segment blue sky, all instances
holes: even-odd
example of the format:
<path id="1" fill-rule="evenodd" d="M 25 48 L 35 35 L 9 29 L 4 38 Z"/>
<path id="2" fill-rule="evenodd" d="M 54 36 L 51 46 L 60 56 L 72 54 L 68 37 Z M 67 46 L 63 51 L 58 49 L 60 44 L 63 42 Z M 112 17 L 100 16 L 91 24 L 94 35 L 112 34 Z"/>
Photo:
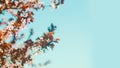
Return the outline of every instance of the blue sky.
<path id="1" fill-rule="evenodd" d="M 33 38 L 33 39 L 38 36 L 42 35 L 42 33 L 47 31 L 47 28 L 50 24 L 52 21 L 58 27 L 56 31 L 55 36 L 60 38 L 61 39 L 59 43 L 54 49 L 53 51 L 51 50 L 50 50 L 43 54 L 35 57 L 35 63 L 42 62 L 42 63 L 46 61 L 47 60 L 51 60 L 51 64 L 50 64 L 44 68 L 120 68 L 120 53 L 119 55 L 120 49 L 120 26 L 119 28 L 120 22 L 120 8 L 119 10 L 120 3 L 119 5 L 120 1 L 118 0 L 65 0 L 65 4 L 64 5 L 59 7 L 59 9 L 55 10 L 51 10 L 48 8 L 47 8 L 43 11 L 35 12 L 35 23 L 32 24 L 27 27 L 28 28 L 34 27 L 32 28 L 36 29 L 35 31 L 35 36 L 31 38 Z"/>
<path id="2" fill-rule="evenodd" d="M 120 29 L 119 25 L 120 21 L 120 11 L 119 6 L 120 1 L 118 0 L 94 0 L 65 0 L 65 3 L 63 7 L 61 6 L 59 9 L 55 10 L 51 10 L 47 9 L 38 13 L 37 11 L 36 15 L 37 13 L 36 18 L 39 18 L 38 22 L 42 22 L 36 26 L 36 28 L 40 26 L 42 27 L 39 29 L 45 31 L 45 28 L 52 22 L 58 26 L 55 36 L 60 38 L 61 39 L 59 43 L 54 49 L 53 51 L 49 50 L 47 53 L 43 54 L 39 57 L 36 57 L 35 60 L 36 62 L 40 58 L 40 60 L 39 61 L 44 62 L 46 61 L 44 60 L 51 60 L 51 64 L 50 64 L 44 68 L 120 68 L 120 54 L 119 56 L 120 49 L 119 51 L 120 45 Z"/>

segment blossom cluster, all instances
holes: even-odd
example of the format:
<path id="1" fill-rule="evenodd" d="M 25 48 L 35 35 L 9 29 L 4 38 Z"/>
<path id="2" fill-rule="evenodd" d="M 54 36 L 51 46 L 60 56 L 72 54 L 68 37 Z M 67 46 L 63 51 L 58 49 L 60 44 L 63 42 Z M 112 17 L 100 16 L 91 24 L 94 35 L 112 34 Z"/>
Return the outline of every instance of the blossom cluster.
<path id="1" fill-rule="evenodd" d="M 52 24 L 50 26 L 48 29 L 48 32 L 44 33 L 41 37 L 37 37 L 35 41 L 29 38 L 33 35 L 34 31 L 33 29 L 30 29 L 30 34 L 27 40 L 23 42 L 24 43 L 18 46 L 24 46 L 22 47 L 15 47 L 17 44 L 18 39 L 20 41 L 23 37 L 24 39 L 24 33 L 19 36 L 18 35 L 20 30 L 26 27 L 26 25 L 31 23 L 34 22 L 34 12 L 32 10 L 46 9 L 44 8 L 47 7 L 56 8 L 60 5 L 64 4 L 64 0 L 51 0 L 49 5 L 48 6 L 44 5 L 44 3 L 38 0 L 0 0 L 0 14 L 3 14 L 4 10 L 5 11 L 11 14 L 12 14 L 13 18 L 11 18 L 7 21 L 4 17 L 3 19 L 0 23 L 0 26 L 4 25 L 7 26 L 2 29 L 0 29 L 0 68 L 23 68 L 24 66 L 24 64 L 33 64 L 32 59 L 33 61 L 32 57 L 34 54 L 38 54 L 42 52 L 40 51 L 45 51 L 49 46 L 52 50 L 54 47 L 54 43 L 58 43 L 59 39 L 60 38 L 54 38 L 54 31 L 56 30 L 56 26 Z M 10 41 L 5 41 L 10 38 L 11 38 Z M 30 54 L 29 51 L 32 51 Z M 37 50 L 34 50 L 35 49 Z"/>

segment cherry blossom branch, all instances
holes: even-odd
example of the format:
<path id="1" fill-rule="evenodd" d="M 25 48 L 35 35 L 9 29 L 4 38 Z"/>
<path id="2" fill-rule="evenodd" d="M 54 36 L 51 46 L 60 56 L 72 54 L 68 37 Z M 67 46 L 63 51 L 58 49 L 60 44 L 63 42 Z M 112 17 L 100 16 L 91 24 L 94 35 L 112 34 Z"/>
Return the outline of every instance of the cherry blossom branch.
<path id="1" fill-rule="evenodd" d="M 30 22 L 34 22 L 34 13 L 28 9 L 33 9 L 37 10 L 40 9 L 44 9 L 46 7 L 56 8 L 60 5 L 64 4 L 64 0 L 52 0 L 50 5 L 46 6 L 41 2 L 38 0 L 0 0 L 0 13 L 3 14 L 2 12 L 5 10 L 11 14 L 16 18 L 15 20 L 11 18 L 9 21 L 1 21 L 1 27 L 4 24 L 6 24 L 6 27 L 0 30 L 0 67 L 3 68 L 23 68 L 24 66 L 24 64 L 33 64 L 32 61 L 32 56 L 35 55 L 35 54 L 43 51 L 43 52 L 49 48 L 53 49 L 55 45 L 55 43 L 58 43 L 59 39 L 60 38 L 54 38 L 54 31 L 56 30 L 56 26 L 52 24 L 50 26 L 48 29 L 48 32 L 44 33 L 43 36 L 39 37 L 34 41 L 31 39 L 30 38 L 34 33 L 33 34 L 33 29 L 31 29 L 30 34 L 27 40 L 22 43 L 24 44 L 20 45 L 22 47 L 16 47 L 17 43 L 16 41 L 19 41 L 23 36 L 24 38 L 24 34 L 21 34 L 20 38 L 18 35 L 20 30 L 24 28 L 26 25 L 32 23 Z M 8 42 L 5 41 L 10 38 L 12 37 L 12 39 Z M 33 53 L 29 54 L 30 49 Z M 38 49 L 33 51 L 33 50 L 31 50 L 35 48 Z"/>

